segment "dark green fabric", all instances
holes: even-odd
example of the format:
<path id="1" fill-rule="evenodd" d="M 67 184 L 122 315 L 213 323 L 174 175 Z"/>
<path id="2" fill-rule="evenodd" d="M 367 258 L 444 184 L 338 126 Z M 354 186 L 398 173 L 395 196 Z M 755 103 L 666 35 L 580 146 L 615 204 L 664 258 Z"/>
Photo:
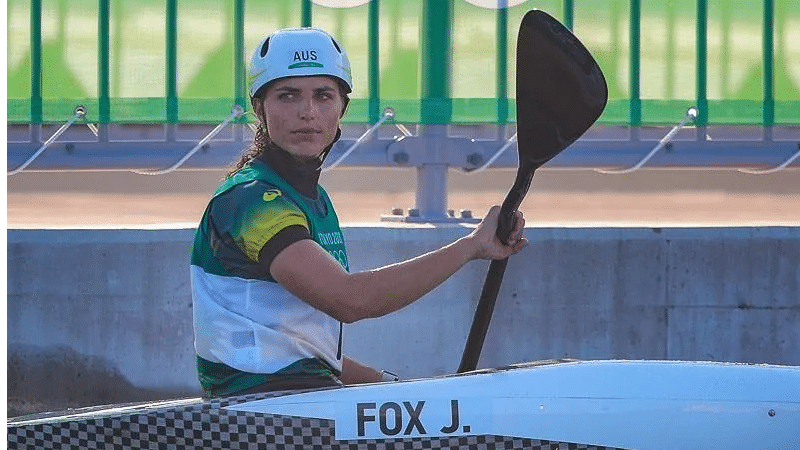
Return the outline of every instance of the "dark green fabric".
<path id="1" fill-rule="evenodd" d="M 274 282 L 261 262 L 248 257 L 247 253 L 259 253 L 262 248 L 254 248 L 249 244 L 255 240 L 249 232 L 255 220 L 269 221 L 272 214 L 284 214 L 290 208 L 304 218 L 312 238 L 341 263 L 345 270 L 349 270 L 346 249 L 338 220 L 329 197 L 322 187 L 317 186 L 318 198 L 314 199 L 303 196 L 271 168 L 256 158 L 246 166 L 224 181 L 215 193 L 204 215 L 196 234 L 190 263 L 211 274 Z M 198 356 L 197 367 L 201 385 L 207 396 L 225 396 L 262 386 L 265 391 L 271 387 L 291 385 L 290 379 L 304 380 L 324 386 L 338 381 L 335 372 L 327 363 L 313 358 L 298 361 L 272 374 L 258 374 L 244 372 L 220 363 L 211 362 Z M 229 201 L 234 207 L 225 206 L 214 211 L 220 212 L 219 225 L 210 213 L 212 202 L 237 189 L 252 185 L 254 189 L 242 189 Z M 339 358 L 341 351 L 341 328 L 340 324 L 339 349 Z M 263 197 L 269 193 L 269 200 Z"/>
<path id="2" fill-rule="evenodd" d="M 207 273 L 218 275 L 272 281 L 267 269 L 254 260 L 262 248 L 252 248 L 252 243 L 265 244 L 252 237 L 252 230 L 257 229 L 257 221 L 269 221 L 270 217 L 286 216 L 290 214 L 304 215 L 304 226 L 308 226 L 312 238 L 341 263 L 345 270 L 349 269 L 346 250 L 337 216 L 329 197 L 322 187 L 318 186 L 318 199 L 313 199 L 303 196 L 266 164 L 256 159 L 224 181 L 215 193 L 204 214 L 195 236 L 190 264 L 200 267 Z M 267 190 L 278 193 L 274 201 L 265 202 L 261 199 Z M 233 194 L 231 198 L 220 197 Z M 217 215 L 211 214 L 212 208 Z"/>
<path id="3" fill-rule="evenodd" d="M 206 397 L 218 397 L 235 395 L 258 388 L 263 391 L 279 390 L 288 381 L 299 378 L 309 379 L 309 387 L 313 386 L 315 379 L 320 387 L 338 384 L 338 373 L 329 365 L 320 359 L 314 358 L 302 359 L 272 374 L 259 374 L 246 372 L 235 369 L 224 364 L 209 361 L 197 356 L 197 366 L 200 382 Z"/>

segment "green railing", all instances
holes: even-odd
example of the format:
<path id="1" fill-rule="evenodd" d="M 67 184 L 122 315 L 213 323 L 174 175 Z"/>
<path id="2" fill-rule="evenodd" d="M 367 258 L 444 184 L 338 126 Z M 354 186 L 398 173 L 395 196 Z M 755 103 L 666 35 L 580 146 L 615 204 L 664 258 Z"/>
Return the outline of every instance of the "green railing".
<path id="1" fill-rule="evenodd" d="M 464 0 L 375 0 L 350 8 L 329 8 L 307 0 L 165 0 L 101 0 L 94 2 L 58 0 L 11 0 L 7 2 L 7 115 L 9 124 L 62 123 L 79 103 L 87 107 L 87 120 L 98 123 L 216 123 L 236 105 L 249 107 L 244 84 L 246 63 L 252 49 L 263 35 L 279 27 L 307 25 L 321 26 L 336 35 L 348 50 L 353 66 L 355 89 L 346 122 L 375 123 L 384 107 L 391 106 L 396 112 L 395 121 L 409 123 L 506 123 L 515 120 L 514 77 L 516 30 L 525 11 L 539 7 L 558 17 L 577 34 L 597 58 L 609 81 L 610 99 L 600 123 L 638 125 L 675 123 L 689 104 L 699 106 L 697 124 L 798 125 L 800 119 L 800 2 L 793 0 L 599 0 L 583 2 L 568 0 L 536 0 L 501 9 L 482 8 Z"/>

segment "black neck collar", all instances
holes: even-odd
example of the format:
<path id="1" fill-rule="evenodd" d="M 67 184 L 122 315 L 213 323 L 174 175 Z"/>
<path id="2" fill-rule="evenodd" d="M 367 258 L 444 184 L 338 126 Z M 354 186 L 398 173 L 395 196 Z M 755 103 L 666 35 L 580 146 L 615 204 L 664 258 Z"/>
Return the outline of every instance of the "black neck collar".
<path id="1" fill-rule="evenodd" d="M 303 162 L 299 161 L 286 151 L 270 141 L 268 143 L 258 158 L 274 170 L 295 189 L 305 196 L 315 200 L 318 196 L 318 192 L 317 188 L 322 169 L 323 163 L 335 142 L 337 142 L 341 134 L 341 130 L 337 130 L 337 133 L 332 143 L 327 147 L 323 151 L 319 158 Z"/>

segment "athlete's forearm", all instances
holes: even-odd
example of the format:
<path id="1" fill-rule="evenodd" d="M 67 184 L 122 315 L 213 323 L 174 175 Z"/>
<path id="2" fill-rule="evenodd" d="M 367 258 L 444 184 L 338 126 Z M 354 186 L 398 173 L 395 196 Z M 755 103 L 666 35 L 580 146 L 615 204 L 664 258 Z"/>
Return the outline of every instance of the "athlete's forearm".
<path id="1" fill-rule="evenodd" d="M 376 269 L 352 274 L 348 278 L 348 285 L 354 295 L 349 303 L 352 309 L 347 321 L 353 321 L 369 317 L 379 317 L 402 308 L 423 296 L 445 281 L 468 262 L 475 258 L 475 247 L 468 236 L 439 249 L 405 261 Z"/>
<path id="2" fill-rule="evenodd" d="M 301 240 L 290 245 L 275 257 L 270 267 L 272 277 L 295 295 L 316 308 L 341 321 L 348 323 L 370 317 L 378 317 L 395 311 L 415 301 L 438 286 L 472 259 L 502 259 L 523 249 L 527 242 L 522 236 L 524 222 L 520 214 L 509 246 L 502 244 L 495 236 L 497 213 L 499 209 L 493 207 L 485 219 L 472 233 L 444 247 L 412 259 L 373 270 L 355 273 L 347 273 L 340 263 L 312 240 Z"/>

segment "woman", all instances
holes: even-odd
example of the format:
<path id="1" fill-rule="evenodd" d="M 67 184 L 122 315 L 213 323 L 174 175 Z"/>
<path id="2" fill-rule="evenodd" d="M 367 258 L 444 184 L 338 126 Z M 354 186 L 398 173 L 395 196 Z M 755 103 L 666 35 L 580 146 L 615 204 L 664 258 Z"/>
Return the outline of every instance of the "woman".
<path id="1" fill-rule="evenodd" d="M 343 49 L 331 36 L 316 28 L 283 29 L 264 39 L 254 52 L 249 71 L 249 91 L 254 114 L 260 119 L 253 144 L 223 182 L 206 209 L 195 238 L 191 266 L 196 351 L 200 382 L 207 396 L 224 396 L 253 392 L 339 385 L 381 381 L 382 373 L 342 356 L 342 324 L 391 313 L 417 300 L 473 259 L 500 259 L 520 251 L 528 242 L 522 237 L 524 222 L 519 214 L 509 247 L 495 239 L 497 206 L 471 234 L 433 252 L 397 264 L 358 273 L 349 273 L 346 249 L 334 208 L 324 189 L 317 184 L 323 160 L 340 135 L 339 122 L 348 105 L 352 84 L 349 61 Z"/>

